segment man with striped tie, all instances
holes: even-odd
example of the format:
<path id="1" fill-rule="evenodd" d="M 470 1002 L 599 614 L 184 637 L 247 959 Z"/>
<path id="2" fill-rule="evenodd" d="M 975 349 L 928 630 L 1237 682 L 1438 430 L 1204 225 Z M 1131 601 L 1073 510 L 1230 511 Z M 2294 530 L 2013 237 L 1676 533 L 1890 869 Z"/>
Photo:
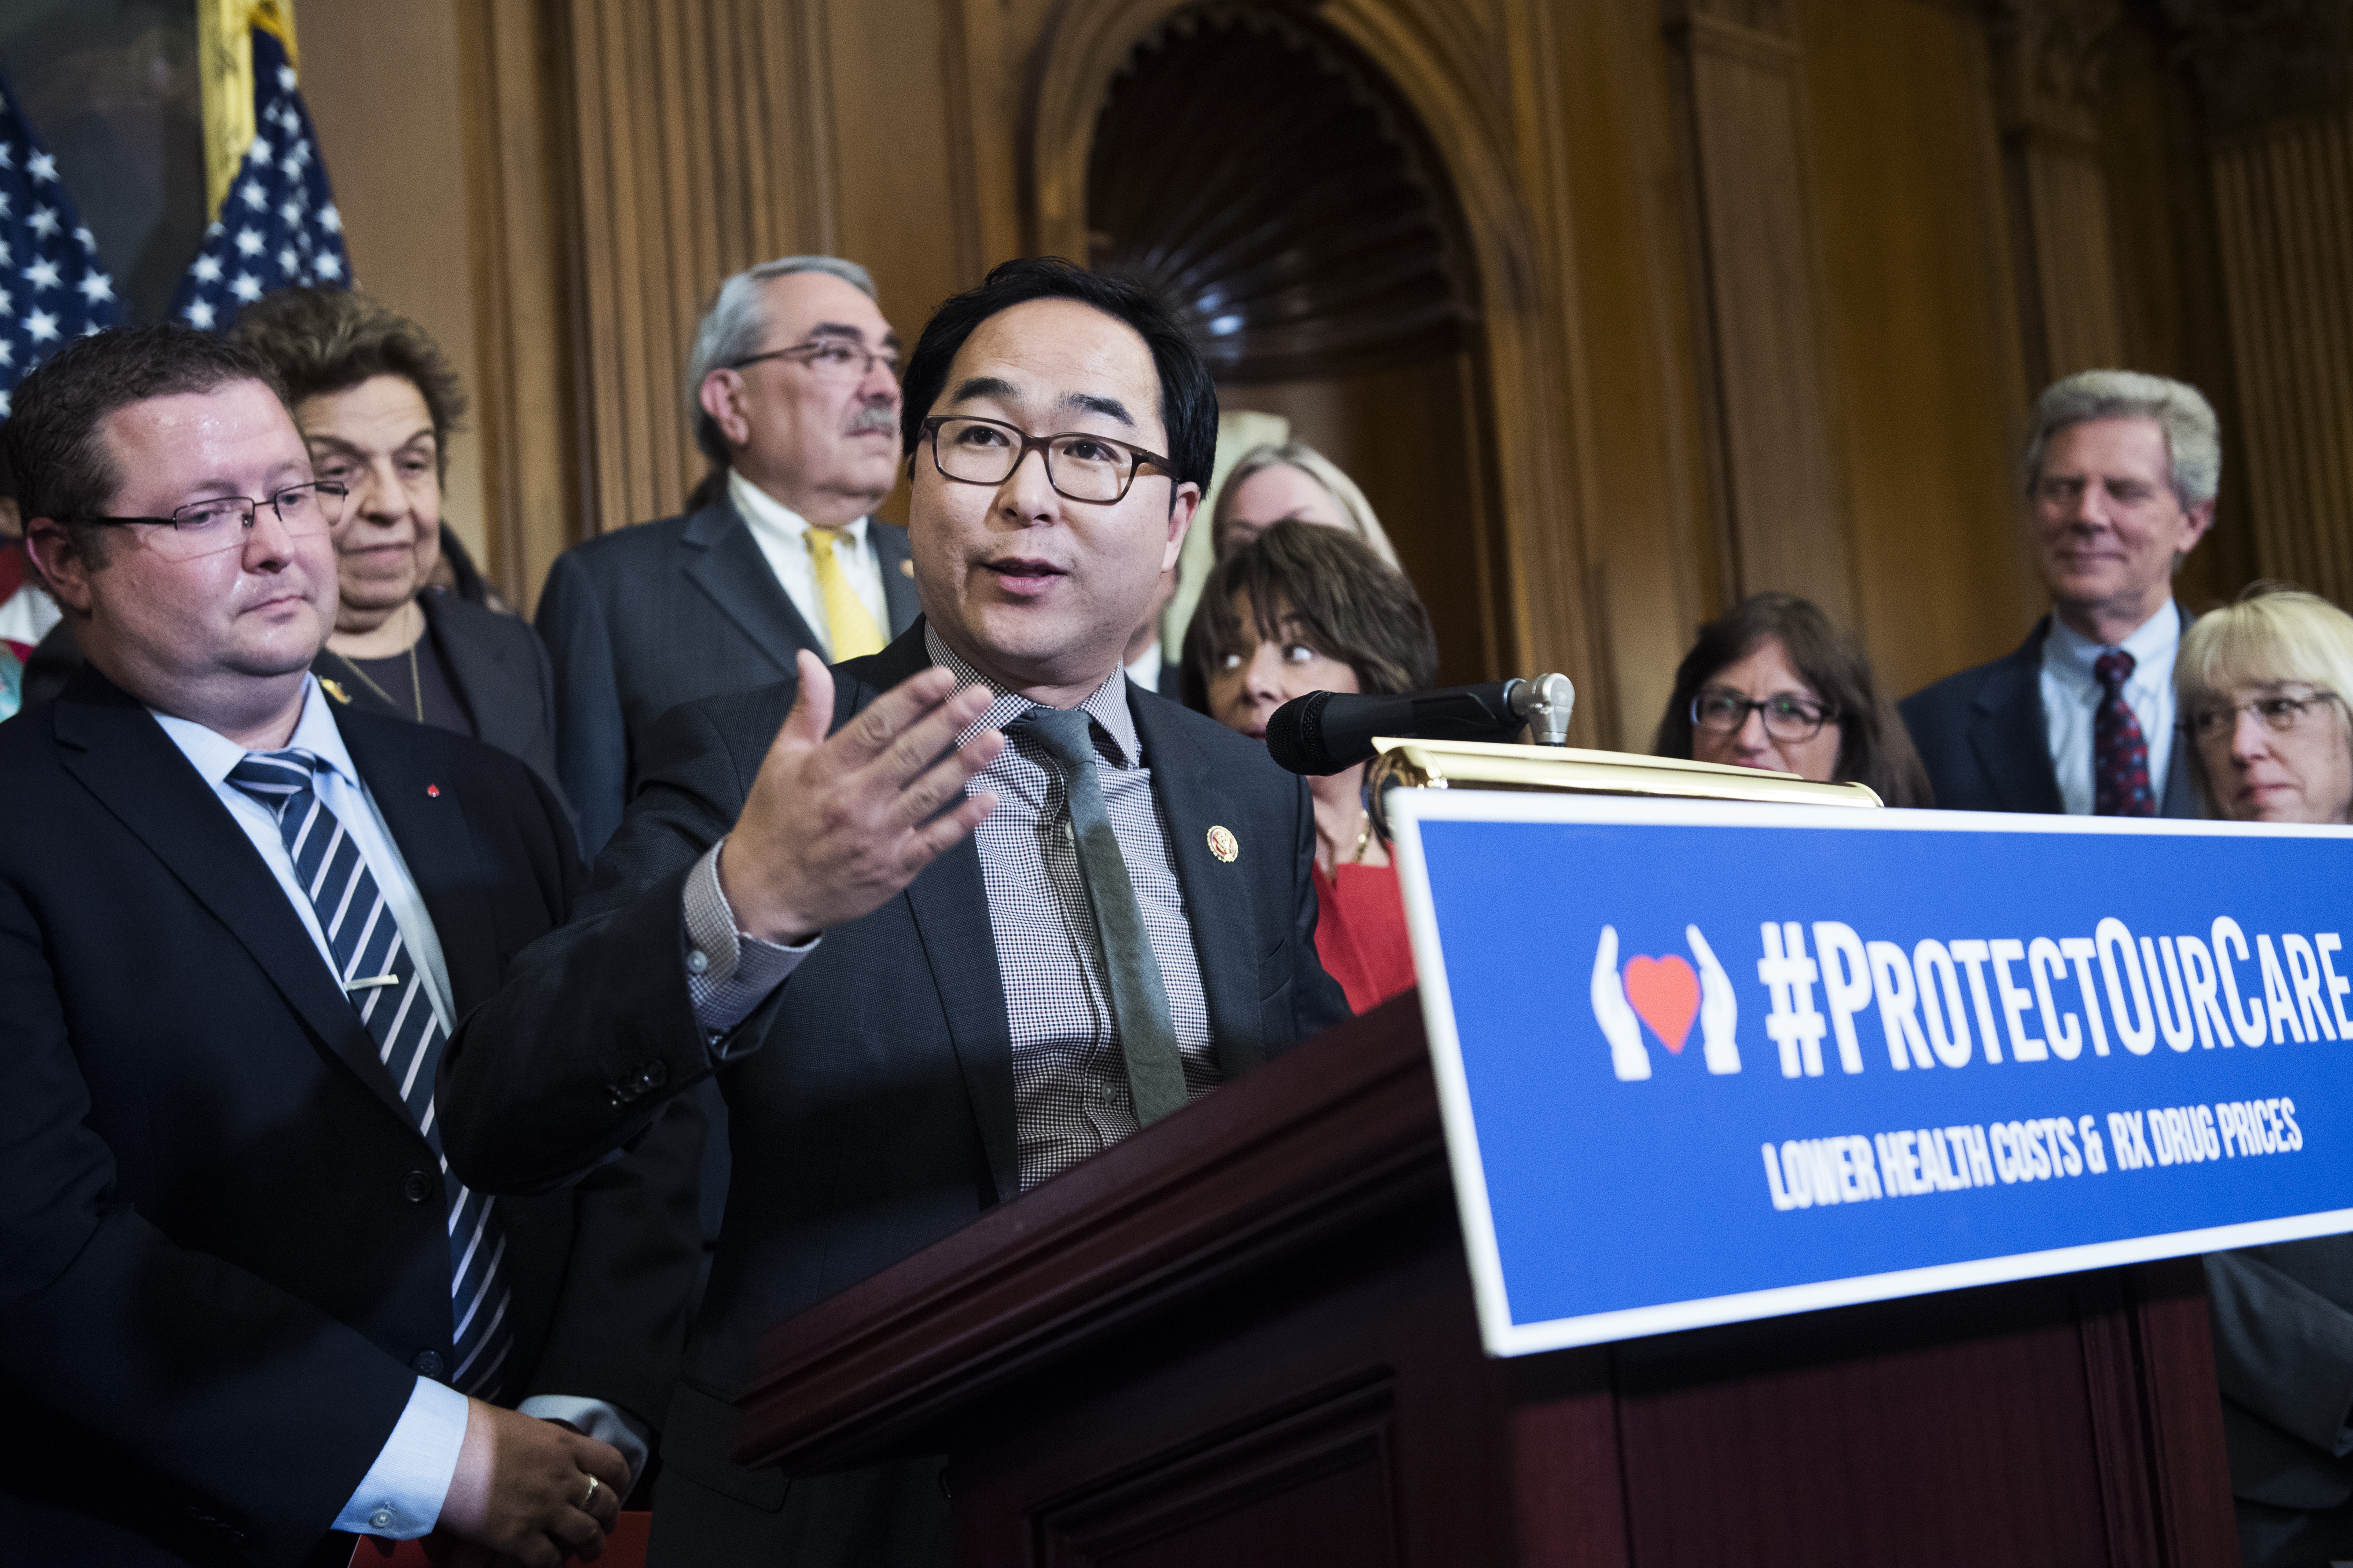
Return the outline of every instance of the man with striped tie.
<path id="1" fill-rule="evenodd" d="M 457 735 L 336 709 L 308 672 L 334 614 L 340 485 L 320 481 L 268 368 L 239 347 L 166 326 L 99 334 L 66 348 L 18 387 L 4 439 L 28 514 L 28 545 L 90 659 L 61 697 L 0 727 L 11 809 L 0 828 L 0 1552 L 38 1562 L 342 1563 L 356 1532 L 470 1543 L 534 1564 L 599 1548 L 667 1404 L 696 1257 L 692 1173 L 701 1131 L 691 1108 L 565 1194 L 496 1198 L 469 1190 L 442 1160 L 435 1069 L 455 1020 L 497 989 L 509 957 L 562 921 L 580 875 L 569 823 L 546 787 L 510 757 Z"/>

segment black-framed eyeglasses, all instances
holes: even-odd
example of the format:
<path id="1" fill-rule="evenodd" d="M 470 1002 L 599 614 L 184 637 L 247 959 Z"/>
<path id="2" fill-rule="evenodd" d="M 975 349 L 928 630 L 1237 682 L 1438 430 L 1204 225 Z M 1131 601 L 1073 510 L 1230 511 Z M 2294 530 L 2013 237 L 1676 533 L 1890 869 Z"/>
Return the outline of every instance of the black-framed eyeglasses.
<path id="1" fill-rule="evenodd" d="M 2303 695 L 2283 693 L 2227 706 L 2212 705 L 2191 708 L 2179 725 L 2202 746 L 2234 733 L 2238 714 L 2251 711 L 2274 734 L 2293 731 L 2305 722 L 2308 712 L 2327 703 L 2341 700 L 2337 693 L 2316 689 Z"/>
<path id="2" fill-rule="evenodd" d="M 211 497 L 176 508 L 169 516 L 95 516 L 61 520 L 69 523 L 109 525 L 151 525 L 162 530 L 150 542 L 158 552 L 174 559 L 187 559 L 235 547 L 255 524 L 259 508 L 269 506 L 288 533 L 297 535 L 324 534 L 341 520 L 349 489 L 341 481 L 321 480 L 286 488 L 261 500 L 245 497 Z"/>
<path id="3" fill-rule="evenodd" d="M 783 359 L 797 362 L 825 379 L 847 383 L 864 380 L 879 362 L 895 383 L 901 374 L 901 361 L 895 348 L 871 349 L 847 339 L 823 339 L 782 349 L 764 352 L 730 362 L 724 368 L 738 370 L 769 360 Z"/>
<path id="4" fill-rule="evenodd" d="M 961 482 L 996 486 L 1010 479 L 1032 449 L 1042 453 L 1049 485 L 1068 500 L 1108 505 L 1123 500 L 1143 466 L 1148 464 L 1174 477 L 1168 458 L 1132 444 L 1089 433 L 1062 433 L 1037 437 L 1001 421 L 954 416 L 926 417 L 920 429 L 931 439 L 935 466 L 943 477 Z"/>
<path id="5" fill-rule="evenodd" d="M 1834 708 L 1785 694 L 1757 700 L 1725 688 L 1706 688 L 1694 696 L 1691 707 L 1691 720 L 1696 729 L 1718 733 L 1734 734 L 1743 728 L 1751 710 L 1761 714 L 1767 734 L 1776 741 L 1796 742 L 1810 740 L 1839 715 Z"/>

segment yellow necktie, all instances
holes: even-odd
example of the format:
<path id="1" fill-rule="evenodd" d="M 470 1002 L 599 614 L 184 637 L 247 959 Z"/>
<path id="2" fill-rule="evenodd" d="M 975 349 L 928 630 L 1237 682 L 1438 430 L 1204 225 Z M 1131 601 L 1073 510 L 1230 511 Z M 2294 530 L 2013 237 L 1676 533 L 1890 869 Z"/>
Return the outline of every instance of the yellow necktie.
<path id="1" fill-rule="evenodd" d="M 832 661 L 838 662 L 879 652 L 887 645 L 883 633 L 849 582 L 836 554 L 836 543 L 843 539 L 839 531 L 810 525 L 805 531 L 817 583 L 824 602 Z"/>

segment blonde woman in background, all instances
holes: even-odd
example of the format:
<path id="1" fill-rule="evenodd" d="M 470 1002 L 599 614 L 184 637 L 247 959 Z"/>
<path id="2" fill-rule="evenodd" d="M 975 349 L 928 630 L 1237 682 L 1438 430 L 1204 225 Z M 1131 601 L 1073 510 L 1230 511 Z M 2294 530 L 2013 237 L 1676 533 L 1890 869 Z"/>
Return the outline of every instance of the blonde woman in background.
<path id="1" fill-rule="evenodd" d="M 2176 668 L 2178 706 L 2190 741 L 2194 780 L 2210 814 L 2232 820 L 2345 824 L 2353 811 L 2353 731 L 2348 731 L 2347 696 L 2353 693 L 2353 618 L 2315 594 L 2259 584 L 2237 603 L 2198 618 L 2184 633 Z"/>
<path id="2" fill-rule="evenodd" d="M 2353 1363 L 2353 1237 L 2340 1235 L 2207 1255 L 2210 1308 L 2242 1559 L 2247 1563 L 2313 1563 L 2353 1557 L 2353 1461 L 2346 1437 L 2346 1382 Z M 2237 603 L 2200 616 L 2183 633 L 2176 664 L 2177 707 L 2189 739 L 2194 782 L 2210 814 L 2240 822 L 2345 824 L 2353 816 L 2353 740 L 2345 695 L 2353 691 L 2353 617 L 2312 594 L 2258 585 Z"/>
<path id="3" fill-rule="evenodd" d="M 1361 489 L 1330 460 L 1303 442 L 1292 441 L 1280 445 L 1261 445 L 1242 454 L 1219 487 L 1211 521 L 1211 536 L 1216 561 L 1222 563 L 1276 521 L 1293 520 L 1337 528 L 1356 534 L 1391 569 L 1400 569 L 1395 551 Z"/>

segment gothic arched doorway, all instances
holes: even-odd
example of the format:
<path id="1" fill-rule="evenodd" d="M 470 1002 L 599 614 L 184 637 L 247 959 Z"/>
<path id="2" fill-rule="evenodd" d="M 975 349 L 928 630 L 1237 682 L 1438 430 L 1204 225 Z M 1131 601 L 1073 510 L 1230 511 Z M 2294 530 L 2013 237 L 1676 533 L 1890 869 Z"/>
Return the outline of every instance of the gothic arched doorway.
<path id="1" fill-rule="evenodd" d="M 1477 288 L 1454 195 L 1419 122 L 1374 65 L 1345 40 L 1297 15 L 1212 5 L 1178 12 L 1138 43 L 1112 83 L 1096 124 L 1085 197 L 1091 261 L 1152 282 L 1188 318 L 1218 375 L 1222 410 L 1274 414 L 1358 481 L 1379 515 L 1437 627 L 1444 681 L 1464 682 L 1500 676 L 1513 644 L 1498 587 L 1492 456 L 1479 399 Z"/>

